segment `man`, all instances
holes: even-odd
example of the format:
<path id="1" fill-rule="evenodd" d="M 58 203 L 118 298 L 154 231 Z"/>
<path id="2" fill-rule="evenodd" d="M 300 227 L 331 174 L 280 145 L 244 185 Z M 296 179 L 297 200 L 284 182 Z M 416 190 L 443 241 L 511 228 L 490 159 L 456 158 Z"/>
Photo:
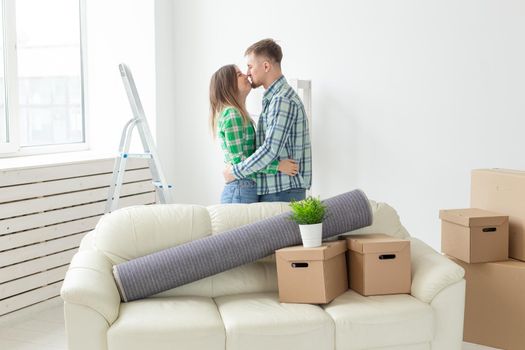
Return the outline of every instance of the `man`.
<path id="1" fill-rule="evenodd" d="M 262 86 L 266 89 L 262 103 L 263 109 L 257 125 L 256 150 L 249 158 L 224 170 L 224 177 L 227 182 L 244 178 L 251 174 L 256 173 L 257 190 L 260 201 L 264 202 L 300 200 L 305 199 L 306 191 L 311 185 L 311 150 L 307 117 L 302 102 L 297 94 L 288 84 L 281 70 L 282 51 L 279 45 L 272 39 L 264 39 L 250 46 L 245 52 L 248 68 L 247 74 L 251 81 L 253 89 Z M 272 174 L 257 173 L 275 159 L 287 159 L 294 159 L 298 164 L 298 173 L 294 176 L 289 176 L 282 173 Z"/>

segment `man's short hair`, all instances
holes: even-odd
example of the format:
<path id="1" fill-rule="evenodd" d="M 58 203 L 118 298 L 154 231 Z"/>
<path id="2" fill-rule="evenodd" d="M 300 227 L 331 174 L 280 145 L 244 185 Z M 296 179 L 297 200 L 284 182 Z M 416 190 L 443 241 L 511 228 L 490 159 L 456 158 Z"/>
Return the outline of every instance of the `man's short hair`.
<path id="1" fill-rule="evenodd" d="M 280 65 L 283 56 L 281 48 L 273 39 L 263 39 L 251 45 L 245 52 L 245 56 L 252 54 L 252 53 L 257 56 L 264 56 L 272 60 Z"/>

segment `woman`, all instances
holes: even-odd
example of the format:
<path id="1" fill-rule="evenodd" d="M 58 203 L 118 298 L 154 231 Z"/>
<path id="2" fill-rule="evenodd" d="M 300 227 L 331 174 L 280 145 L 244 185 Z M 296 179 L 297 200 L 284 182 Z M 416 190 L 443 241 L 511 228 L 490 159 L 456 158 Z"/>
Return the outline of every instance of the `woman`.
<path id="1" fill-rule="evenodd" d="M 239 163 L 250 156 L 255 150 L 255 128 L 245 106 L 246 98 L 251 90 L 251 85 L 246 74 L 245 76 L 236 65 L 227 65 L 222 67 L 213 74 L 210 84 L 210 122 L 214 137 L 218 137 L 224 154 L 225 162 L 233 165 Z M 255 178 L 255 173 L 244 179 L 234 181 L 226 184 L 221 196 L 221 203 L 252 203 L 258 201 Z M 299 167 L 295 161 L 288 159 L 279 161 L 276 159 L 260 172 L 275 174 L 280 171 L 290 176 L 296 176 Z"/>

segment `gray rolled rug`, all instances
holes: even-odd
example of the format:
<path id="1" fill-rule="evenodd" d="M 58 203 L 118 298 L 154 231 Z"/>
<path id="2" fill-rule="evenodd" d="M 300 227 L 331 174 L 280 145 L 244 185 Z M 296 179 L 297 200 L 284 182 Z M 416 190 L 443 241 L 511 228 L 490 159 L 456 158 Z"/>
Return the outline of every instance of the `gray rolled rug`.
<path id="1" fill-rule="evenodd" d="M 272 254 L 278 249 L 302 243 L 298 225 L 290 219 L 290 212 L 276 216 L 230 230 L 220 234 L 206 237 L 125 262 L 114 266 L 113 271 L 122 300 L 126 302 L 147 297 L 257 260 Z M 373 217 L 369 202 L 365 194 L 359 190 L 355 190 L 322 201 L 327 207 L 327 216 L 323 222 L 323 238 L 328 238 L 371 225 Z"/>

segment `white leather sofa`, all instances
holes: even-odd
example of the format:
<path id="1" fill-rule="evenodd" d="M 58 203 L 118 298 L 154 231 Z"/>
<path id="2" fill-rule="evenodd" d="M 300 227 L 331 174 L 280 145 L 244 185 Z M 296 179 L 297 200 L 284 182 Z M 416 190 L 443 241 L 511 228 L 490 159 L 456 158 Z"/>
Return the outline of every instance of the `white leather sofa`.
<path id="1" fill-rule="evenodd" d="M 435 251 L 421 241 L 410 236 L 401 224 L 395 210 L 383 203 L 372 202 L 374 221 L 372 226 L 351 233 L 383 233 L 411 240 L 412 278 L 411 294 L 363 297 L 350 289 L 327 305 L 281 304 L 278 300 L 276 270 L 273 256 L 142 300 L 122 304 L 112 274 L 112 265 L 166 248 L 268 217 L 289 210 L 285 203 L 269 203 L 222 205 L 207 207 L 192 205 L 157 205 L 125 208 L 103 217 L 95 229 L 85 237 L 67 272 L 61 294 L 65 302 L 65 320 L 69 350 L 197 349 L 202 350 L 226 349 L 231 350 L 325 349 L 440 350 L 460 350 L 462 342 L 465 286 L 463 269 Z"/>

